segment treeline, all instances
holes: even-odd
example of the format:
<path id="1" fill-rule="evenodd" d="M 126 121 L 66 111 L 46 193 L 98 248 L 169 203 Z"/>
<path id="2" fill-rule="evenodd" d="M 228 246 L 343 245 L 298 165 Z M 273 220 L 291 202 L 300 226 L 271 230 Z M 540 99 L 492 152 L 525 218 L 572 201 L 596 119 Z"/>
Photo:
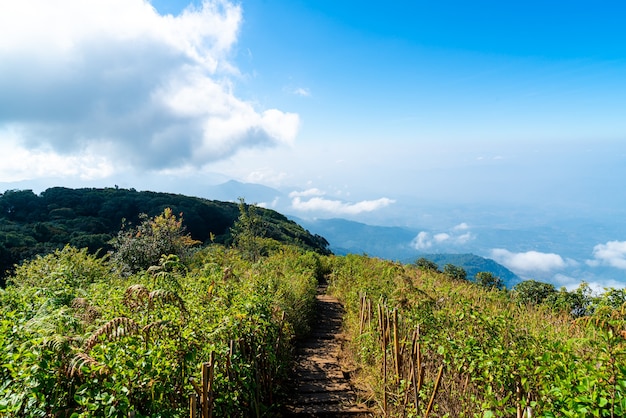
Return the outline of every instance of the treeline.
<path id="1" fill-rule="evenodd" d="M 153 217 L 163 212 L 165 208 L 170 208 L 175 215 L 182 215 L 184 226 L 193 239 L 205 244 L 211 242 L 229 244 L 232 240 L 231 228 L 239 215 L 238 204 L 173 194 L 114 188 L 92 188 L 74 189 L 55 187 L 46 190 L 38 195 L 31 190 L 10 190 L 0 195 L 0 285 L 4 284 L 4 278 L 14 265 L 38 255 L 47 254 L 68 244 L 77 248 L 87 248 L 90 254 L 104 254 L 111 250 L 111 241 L 121 229 L 123 222 L 127 225 L 138 225 L 142 214 Z M 325 254 L 329 253 L 327 241 L 318 235 L 314 235 L 275 211 L 259 208 L 257 212 L 263 223 L 264 235 L 280 242 L 297 244 L 303 248 Z"/>
<path id="2" fill-rule="evenodd" d="M 557 289 L 553 284 L 532 280 L 527 280 L 519 282 L 507 290 L 505 283 L 500 277 L 491 272 L 485 271 L 476 272 L 473 276 L 468 274 L 464 268 L 448 263 L 441 270 L 437 263 L 426 257 L 421 257 L 414 263 L 420 270 L 435 273 L 441 273 L 450 279 L 457 281 L 468 281 L 488 290 L 494 289 L 504 291 L 516 302 L 523 306 L 541 306 L 560 313 L 565 312 L 574 318 L 579 318 L 591 315 L 607 306 L 617 310 L 626 304 L 626 289 L 605 288 L 605 292 L 599 295 L 594 293 L 586 282 L 581 282 L 577 288 L 571 291 L 564 287 Z"/>

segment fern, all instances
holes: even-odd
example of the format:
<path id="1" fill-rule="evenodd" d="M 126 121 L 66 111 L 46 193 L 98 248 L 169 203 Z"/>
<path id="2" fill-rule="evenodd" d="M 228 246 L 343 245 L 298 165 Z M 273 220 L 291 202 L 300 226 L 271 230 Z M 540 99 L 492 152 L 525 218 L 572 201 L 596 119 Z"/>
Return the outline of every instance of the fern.
<path id="1" fill-rule="evenodd" d="M 107 374 L 108 370 L 105 365 L 100 363 L 87 354 L 83 352 L 79 352 L 74 356 L 70 362 L 70 370 L 69 374 L 71 378 L 76 375 L 82 376 L 82 369 L 85 367 L 95 368 L 99 368 L 99 374 Z"/>
<path id="2" fill-rule="evenodd" d="M 101 336 L 105 336 L 106 340 L 111 341 L 118 339 L 124 336 L 136 334 L 139 330 L 139 325 L 131 319 L 126 317 L 118 317 L 108 322 L 101 327 L 90 337 L 86 340 L 84 349 L 87 353 L 96 345 L 97 345 Z"/>
<path id="3" fill-rule="evenodd" d="M 123 302 L 126 306 L 135 311 L 145 306 L 147 301 L 149 300 L 149 292 L 147 288 L 143 285 L 139 284 L 135 284 L 127 288 L 125 292 Z"/>

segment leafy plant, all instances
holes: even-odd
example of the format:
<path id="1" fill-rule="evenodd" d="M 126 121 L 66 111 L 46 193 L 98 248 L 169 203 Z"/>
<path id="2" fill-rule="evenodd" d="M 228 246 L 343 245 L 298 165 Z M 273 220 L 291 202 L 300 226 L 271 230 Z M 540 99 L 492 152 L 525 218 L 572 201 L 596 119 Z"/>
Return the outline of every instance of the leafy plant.
<path id="1" fill-rule="evenodd" d="M 173 254 L 184 260 L 190 257 L 190 248 L 201 242 L 192 239 L 190 235 L 185 233 L 182 217 L 178 218 L 173 214 L 171 208 L 166 208 L 163 213 L 151 219 L 144 214 L 140 216 L 141 222 L 136 228 L 126 228 L 124 224 L 117 237 L 112 242 L 114 249 L 112 257 L 114 262 L 121 267 L 122 272 L 126 274 L 135 273 L 157 264 L 161 257 Z"/>

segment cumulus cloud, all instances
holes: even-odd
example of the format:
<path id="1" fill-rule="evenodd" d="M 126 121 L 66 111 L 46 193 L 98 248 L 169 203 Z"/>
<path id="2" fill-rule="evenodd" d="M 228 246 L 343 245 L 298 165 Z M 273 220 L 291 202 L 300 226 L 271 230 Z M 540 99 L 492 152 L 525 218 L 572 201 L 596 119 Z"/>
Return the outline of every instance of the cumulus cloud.
<path id="1" fill-rule="evenodd" d="M 465 223 L 462 223 L 455 226 L 448 232 L 431 233 L 426 231 L 420 231 L 411 243 L 411 246 L 416 249 L 421 251 L 440 246 L 457 246 L 465 244 L 474 238 L 473 234 L 469 230 L 469 225 Z"/>
<path id="2" fill-rule="evenodd" d="M 385 207 L 395 202 L 394 200 L 386 198 L 382 198 L 375 200 L 366 200 L 355 203 L 348 203 L 337 200 L 326 199 L 321 197 L 313 197 L 307 200 L 303 200 L 301 195 L 292 195 L 292 208 L 299 211 L 308 212 L 318 211 L 331 213 L 335 215 L 355 215 L 366 212 L 371 212 Z"/>
<path id="3" fill-rule="evenodd" d="M 565 268 L 571 261 L 564 260 L 560 255 L 553 253 L 544 253 L 536 251 L 531 251 L 514 253 L 505 249 L 496 248 L 491 251 L 491 258 L 518 274 L 525 274 L 537 272 L 542 273 L 546 273 Z"/>
<path id="4" fill-rule="evenodd" d="M 37 160 L 36 155 L 55 155 L 61 167 L 65 158 L 87 161 L 91 158 L 106 160 L 98 175 L 103 175 L 116 164 L 123 164 L 152 169 L 164 169 L 189 165 L 200 167 L 233 154 L 241 148 L 293 143 L 299 128 L 299 115 L 274 109 L 257 109 L 254 104 L 235 95 L 233 83 L 239 76 L 237 68 L 231 63 L 232 47 L 236 43 L 242 20 L 242 11 L 240 5 L 224 0 L 206 0 L 198 7 L 189 7 L 177 16 L 160 16 L 147 0 L 24 0 L 0 3 L 0 85 L 0 142 L 9 142 L 30 156 L 23 160 L 25 165 Z M 8 171 L 2 168 L 0 176 Z"/>
<path id="5" fill-rule="evenodd" d="M 594 260 L 588 260 L 587 264 L 591 266 L 598 266 L 600 265 L 609 266 L 621 269 L 626 269 L 626 241 L 610 241 L 605 244 L 599 244 L 594 246 L 593 253 Z"/>

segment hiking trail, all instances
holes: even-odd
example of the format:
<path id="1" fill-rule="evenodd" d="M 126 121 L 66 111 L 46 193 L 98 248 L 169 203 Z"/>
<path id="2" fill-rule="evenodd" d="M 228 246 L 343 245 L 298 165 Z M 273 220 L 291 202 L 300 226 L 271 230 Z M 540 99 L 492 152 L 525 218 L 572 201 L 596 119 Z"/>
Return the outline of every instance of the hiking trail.
<path id="1" fill-rule="evenodd" d="M 293 391 L 285 406 L 286 416 L 331 417 L 372 417 L 371 411 L 364 404 L 357 404 L 357 396 L 339 362 L 342 340 L 342 324 L 343 308 L 337 299 L 326 294 L 326 284 L 320 284 L 316 298 L 316 316 L 310 335 L 297 345 L 294 371 L 289 382 Z"/>

